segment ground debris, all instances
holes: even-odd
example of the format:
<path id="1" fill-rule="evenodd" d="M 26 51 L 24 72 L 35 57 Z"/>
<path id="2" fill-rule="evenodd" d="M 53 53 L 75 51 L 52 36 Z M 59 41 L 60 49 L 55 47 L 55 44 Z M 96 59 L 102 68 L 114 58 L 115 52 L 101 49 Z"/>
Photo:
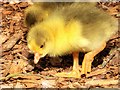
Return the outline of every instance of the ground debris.
<path id="1" fill-rule="evenodd" d="M 118 80 L 112 80 L 106 79 L 108 80 L 91 80 L 86 82 L 85 84 L 88 85 L 112 85 L 113 84 L 118 85 Z"/>
<path id="2" fill-rule="evenodd" d="M 16 33 L 18 34 L 14 34 L 11 38 L 10 36 L 9 40 L 2 45 L 2 50 L 5 51 L 9 51 L 17 42 L 17 41 L 21 39 L 21 35 L 23 34 L 19 33 Z"/>
<path id="3" fill-rule="evenodd" d="M 10 38 L 10 37 L 4 34 L 2 35 L 3 34 L 0 35 L 1 41 L 2 44 Z"/>
<path id="4" fill-rule="evenodd" d="M 106 73 L 107 70 L 105 68 L 103 69 L 99 69 L 95 71 L 93 71 L 89 74 L 85 77 L 89 77 L 96 76 L 97 75 Z"/>

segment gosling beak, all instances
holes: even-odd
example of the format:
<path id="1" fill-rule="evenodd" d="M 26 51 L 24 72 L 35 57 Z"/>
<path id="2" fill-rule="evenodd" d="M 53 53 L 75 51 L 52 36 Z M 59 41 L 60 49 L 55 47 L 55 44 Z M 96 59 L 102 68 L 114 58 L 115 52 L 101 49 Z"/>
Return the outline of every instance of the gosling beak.
<path id="1" fill-rule="evenodd" d="M 34 56 L 34 64 L 37 64 L 38 63 L 40 58 L 40 54 L 39 53 L 35 53 Z"/>
<path id="2" fill-rule="evenodd" d="M 46 55 L 38 54 L 40 53 L 35 53 L 34 56 L 34 64 L 37 64 L 39 62 L 40 58 L 44 57 Z"/>

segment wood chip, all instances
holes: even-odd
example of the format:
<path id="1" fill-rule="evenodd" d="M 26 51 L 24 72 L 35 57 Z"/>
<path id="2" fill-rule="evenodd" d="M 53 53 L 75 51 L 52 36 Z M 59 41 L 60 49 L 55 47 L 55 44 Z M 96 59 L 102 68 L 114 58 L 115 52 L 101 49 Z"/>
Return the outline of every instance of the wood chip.
<path id="1" fill-rule="evenodd" d="M 40 80 L 18 80 L 18 82 L 27 83 L 34 83 L 35 84 L 40 83 Z"/>
<path id="2" fill-rule="evenodd" d="M 105 79 L 107 80 L 91 80 L 86 82 L 85 85 L 112 85 L 110 84 L 118 85 L 118 80 L 111 80 Z"/>
<path id="3" fill-rule="evenodd" d="M 107 70 L 105 69 L 99 69 L 97 70 L 92 72 L 85 77 L 89 77 L 101 74 L 105 73 Z"/>
<path id="4" fill-rule="evenodd" d="M 23 78 L 29 80 L 36 80 L 41 79 L 40 75 L 36 75 L 32 74 L 31 75 L 27 74 L 25 75 L 24 73 L 23 75 L 19 75 L 18 78 Z"/>
<path id="5" fill-rule="evenodd" d="M 20 59 L 17 60 L 11 64 L 11 66 L 9 72 L 10 74 L 19 73 L 23 72 L 24 68 L 28 63 L 24 60 Z"/>
<path id="6" fill-rule="evenodd" d="M 39 83 L 24 83 L 27 89 L 28 88 L 40 88 L 39 85 L 40 87 Z"/>
<path id="7" fill-rule="evenodd" d="M 15 88 L 23 88 L 23 85 L 21 83 L 17 82 L 17 84 L 13 87 Z M 21 89 L 21 90 L 22 90 L 23 89 Z"/>
<path id="8" fill-rule="evenodd" d="M 0 35 L 1 41 L 1 43 L 3 43 L 9 39 L 9 36 L 5 35 L 0 34 L 2 35 Z"/>
<path id="9" fill-rule="evenodd" d="M 8 41 L 4 43 L 2 48 L 4 52 L 5 51 L 9 51 L 16 43 L 20 38 L 21 40 L 22 34 L 20 33 L 16 34 L 15 34 L 11 37 L 10 37 Z"/>
<path id="10" fill-rule="evenodd" d="M 12 13 L 12 11 L 5 11 L 5 9 L 2 13 L 6 15 L 8 15 Z"/>
<path id="11" fill-rule="evenodd" d="M 52 88 L 56 86 L 56 84 L 55 80 L 42 80 L 41 83 L 43 88 Z"/>

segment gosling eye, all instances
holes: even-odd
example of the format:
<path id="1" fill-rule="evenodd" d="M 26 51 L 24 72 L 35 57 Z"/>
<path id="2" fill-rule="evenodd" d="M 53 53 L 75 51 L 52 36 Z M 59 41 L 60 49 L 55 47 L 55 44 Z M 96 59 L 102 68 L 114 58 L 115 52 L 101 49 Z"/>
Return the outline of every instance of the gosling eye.
<path id="1" fill-rule="evenodd" d="M 41 45 L 40 48 L 43 48 L 44 45 Z"/>
<path id="2" fill-rule="evenodd" d="M 45 46 L 45 43 L 44 43 L 39 47 L 42 48 Z"/>

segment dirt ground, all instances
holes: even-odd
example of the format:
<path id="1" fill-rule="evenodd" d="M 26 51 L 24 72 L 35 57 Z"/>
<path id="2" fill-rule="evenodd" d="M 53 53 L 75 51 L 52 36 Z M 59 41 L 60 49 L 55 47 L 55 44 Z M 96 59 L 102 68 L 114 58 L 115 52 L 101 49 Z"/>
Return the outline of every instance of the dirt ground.
<path id="1" fill-rule="evenodd" d="M 107 45 L 105 49 L 100 53 L 96 56 L 94 61 L 92 64 L 92 72 L 90 73 L 85 77 L 86 76 L 79 78 L 70 78 L 56 77 L 55 74 L 62 71 L 68 72 L 72 70 L 72 63 L 73 63 L 71 55 L 68 55 L 60 57 L 55 58 L 49 57 L 42 58 L 36 66 L 33 62 L 34 56 L 30 51 L 27 46 L 27 42 L 26 39 L 27 33 L 29 30 L 26 26 L 24 22 L 24 11 L 29 5 L 31 5 L 26 2 L 22 2 L 11 4 L 10 5 L 7 1 L 6 3 L 0 2 L 1 7 L 0 9 L 1 15 L 0 13 L 1 20 L 0 24 L 1 32 L 0 30 L 1 35 L 0 36 L 1 40 L 0 50 L 1 48 L 0 57 L 1 55 L 0 62 L 0 66 L 1 68 L 0 73 L 1 75 L 0 80 L 1 80 L 0 84 L 1 88 L 90 88 L 88 89 L 97 88 L 118 88 L 120 83 L 119 82 L 119 71 L 120 71 L 118 67 L 119 66 L 120 44 L 119 37 L 120 39 L 120 34 L 119 30 L 118 33 L 111 38 L 107 43 Z M 97 5 L 98 8 L 102 8 L 103 10 L 116 18 L 120 18 L 120 10 L 119 5 L 120 7 L 120 2 L 111 2 L 103 3 L 99 2 Z M 80 66 L 81 68 L 81 64 L 84 54 L 85 53 L 80 53 Z"/>

